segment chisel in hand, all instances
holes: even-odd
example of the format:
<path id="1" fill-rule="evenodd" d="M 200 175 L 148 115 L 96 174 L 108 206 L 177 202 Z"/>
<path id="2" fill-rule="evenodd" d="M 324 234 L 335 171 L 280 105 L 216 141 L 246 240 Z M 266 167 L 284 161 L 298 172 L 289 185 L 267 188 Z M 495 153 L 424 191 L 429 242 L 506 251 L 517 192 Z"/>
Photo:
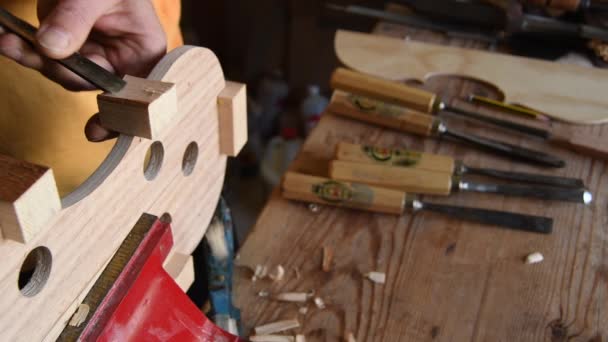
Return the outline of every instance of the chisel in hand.
<path id="1" fill-rule="evenodd" d="M 425 211 L 430 211 L 447 215 L 459 219 L 485 224 L 538 233 L 548 234 L 552 232 L 553 221 L 551 218 L 491 210 L 435 204 L 420 201 L 404 192 L 370 186 L 363 184 L 339 182 L 328 179 L 289 172 L 285 176 L 282 183 L 282 196 L 288 199 L 363 210 L 380 213 L 400 215 L 409 210 L 414 212 Z"/>
<path id="2" fill-rule="evenodd" d="M 462 176 L 467 174 L 484 176 L 499 179 L 520 182 L 546 185 L 569 188 L 584 188 L 584 182 L 580 179 L 510 171 L 505 171 L 493 169 L 472 167 L 464 164 L 464 163 L 449 156 L 415 151 L 402 148 L 388 148 L 376 146 L 363 145 L 340 142 L 336 148 L 336 152 L 335 159 L 345 161 L 361 163 L 371 163 L 390 166 L 422 169 L 430 171 L 447 173 L 456 176 Z"/>
<path id="3" fill-rule="evenodd" d="M 455 177 L 449 173 L 431 171 L 413 168 L 408 168 L 389 166 L 367 163 L 360 163 L 335 160 L 330 163 L 329 174 L 331 178 L 340 181 L 344 181 L 362 183 L 404 191 L 417 194 L 422 194 L 446 196 L 459 191 L 465 191 L 500 194 L 510 196 L 514 196 L 590 204 L 593 198 L 592 194 L 584 188 L 563 188 L 535 185 L 495 184 L 475 182 L 464 180 L 460 177 Z"/>
<path id="4" fill-rule="evenodd" d="M 520 124 L 511 121 L 499 119 L 460 108 L 448 105 L 440 100 L 434 93 L 395 82 L 357 72 L 343 68 L 338 68 L 333 74 L 331 80 L 332 88 L 397 104 L 428 114 L 445 113 L 453 114 L 490 124 L 502 130 L 507 129 L 543 139 L 548 143 L 596 158 L 608 159 L 608 144 L 598 144 L 597 138 L 590 136 L 571 133 L 554 132 Z"/>
<path id="5" fill-rule="evenodd" d="M 473 135 L 460 133 L 449 129 L 442 121 L 433 116 L 414 111 L 398 106 L 356 95 L 336 91 L 327 109 L 333 113 L 378 125 L 395 129 L 405 132 L 427 137 L 445 137 L 464 142 L 489 151 L 521 160 L 552 167 L 563 167 L 566 163 L 559 158 L 537 151 L 494 140 Z"/>

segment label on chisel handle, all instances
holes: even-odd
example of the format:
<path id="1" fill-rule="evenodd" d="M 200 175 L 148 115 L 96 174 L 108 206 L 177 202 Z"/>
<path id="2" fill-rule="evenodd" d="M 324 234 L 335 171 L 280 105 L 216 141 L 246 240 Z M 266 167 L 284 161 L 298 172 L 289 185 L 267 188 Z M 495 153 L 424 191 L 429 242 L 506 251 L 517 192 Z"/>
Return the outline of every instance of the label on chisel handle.
<path id="1" fill-rule="evenodd" d="M 408 168 L 388 166 L 365 163 L 359 163 L 340 161 L 332 161 L 330 164 L 330 177 L 337 180 L 350 182 L 363 183 L 390 189 L 403 191 L 415 194 L 421 194 L 440 195 L 445 196 L 450 194 L 452 189 L 452 175 L 447 173 L 431 171 L 413 168 Z"/>
<path id="2" fill-rule="evenodd" d="M 282 183 L 282 193 L 284 198 L 312 203 L 316 203 L 364 210 L 381 213 L 394 214 L 399 215 L 403 213 L 406 197 L 404 192 L 387 189 L 377 188 L 363 184 L 351 183 L 336 181 L 324 178 L 306 175 L 292 172 L 288 172 L 285 176 Z"/>
<path id="3" fill-rule="evenodd" d="M 448 156 L 426 153 L 400 148 L 387 148 L 376 146 L 353 144 L 344 142 L 340 142 L 337 146 L 335 159 L 345 161 L 363 163 L 368 163 L 399 167 L 413 168 L 446 173 L 452 175 L 455 170 L 455 160 Z"/>
<path id="4" fill-rule="evenodd" d="M 423 136 L 431 136 L 435 128 L 438 124 L 438 120 L 433 116 L 414 111 L 398 106 L 388 104 L 362 96 L 336 91 L 328 108 L 330 112 L 343 116 L 385 127 L 396 129 L 400 131 Z"/>

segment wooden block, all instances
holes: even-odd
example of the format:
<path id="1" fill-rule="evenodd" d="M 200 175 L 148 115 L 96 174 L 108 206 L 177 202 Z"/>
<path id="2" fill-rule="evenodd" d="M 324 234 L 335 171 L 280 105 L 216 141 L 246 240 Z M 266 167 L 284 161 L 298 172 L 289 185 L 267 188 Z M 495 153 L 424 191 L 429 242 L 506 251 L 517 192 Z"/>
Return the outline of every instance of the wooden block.
<path id="1" fill-rule="evenodd" d="M 218 106 L 220 129 L 220 149 L 221 153 L 230 156 L 236 156 L 245 144 L 248 138 L 247 127 L 247 104 L 246 85 L 234 82 L 227 81 L 226 86 L 218 97 Z"/>
<path id="2" fill-rule="evenodd" d="M 52 170 L 48 168 L 23 161 L 4 155 L 0 155 L 0 229 L 3 238 L 25 243 L 32 239 L 43 230 L 45 226 L 61 209 L 60 199 Z"/>
<path id="3" fill-rule="evenodd" d="M 139 78 L 126 75 L 124 79 L 128 84 L 116 94 L 104 93 L 97 97 L 100 114 L 100 119 L 103 126 L 107 128 L 124 134 L 156 140 L 163 131 L 178 114 L 177 93 L 175 84 Z"/>

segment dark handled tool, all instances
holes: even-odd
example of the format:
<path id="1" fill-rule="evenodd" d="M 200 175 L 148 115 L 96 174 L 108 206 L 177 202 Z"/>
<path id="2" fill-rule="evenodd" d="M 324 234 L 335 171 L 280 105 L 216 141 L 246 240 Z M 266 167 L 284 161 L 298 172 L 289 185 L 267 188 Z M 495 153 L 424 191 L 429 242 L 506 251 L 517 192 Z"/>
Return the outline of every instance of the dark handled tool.
<path id="1" fill-rule="evenodd" d="M 589 136 L 582 136 L 569 132 L 565 133 L 545 130 L 491 117 L 448 105 L 438 99 L 434 93 L 395 82 L 345 69 L 339 67 L 332 76 L 331 84 L 334 89 L 338 89 L 364 96 L 368 96 L 381 101 L 385 101 L 408 107 L 425 113 L 434 114 L 440 112 L 445 112 L 470 118 L 490 124 L 499 128 L 518 132 L 543 139 L 549 143 L 555 145 L 575 151 L 579 153 L 597 158 L 608 159 L 608 144 L 599 144 L 596 138 Z M 512 146 L 508 147 L 503 142 L 503 146 L 493 145 L 504 153 L 513 153 L 520 148 Z M 524 155 L 524 159 L 529 160 L 536 158 L 533 154 L 520 151 Z M 453 136 L 461 140 L 465 138 L 472 138 L 450 132 L 446 135 Z M 474 143 L 482 143 L 477 139 L 467 139 Z M 544 164 L 547 160 L 546 156 L 540 158 L 545 159 Z"/>
<path id="2" fill-rule="evenodd" d="M 476 146 L 495 153 L 546 166 L 557 167 L 563 167 L 566 163 L 559 158 L 540 152 L 494 140 L 457 132 L 448 129 L 446 125 L 435 117 L 364 97 L 340 92 L 336 92 L 328 108 L 329 111 L 336 114 L 414 134 L 429 137 L 447 137 Z"/>
<path id="3" fill-rule="evenodd" d="M 102 90 L 112 93 L 116 93 L 122 89 L 126 84 L 124 80 L 108 71 L 80 54 L 76 53 L 64 59 L 56 61 L 65 67 Z M 36 35 L 37 29 L 30 24 L 16 17 L 4 9 L 0 7 L 0 25 L 35 46 L 37 45 Z"/>
<path id="4" fill-rule="evenodd" d="M 479 183 L 463 180 L 448 173 L 430 171 L 426 170 L 381 165 L 369 163 L 361 163 L 335 160 L 330 163 L 330 177 L 335 180 L 362 183 L 404 191 L 411 193 L 446 196 L 452 194 L 456 191 L 466 191 L 502 194 L 502 195 L 535 198 L 547 200 L 565 201 L 589 204 L 593 198 L 590 192 L 583 188 L 565 188 L 534 185 L 492 184 Z"/>
<path id="5" fill-rule="evenodd" d="M 376 146 L 353 144 L 345 142 L 339 142 L 336 149 L 335 159 L 345 161 L 361 163 L 371 163 L 390 166 L 421 169 L 429 171 L 446 173 L 455 176 L 461 176 L 471 174 L 512 181 L 538 184 L 569 188 L 584 188 L 584 182 L 580 179 L 510 171 L 506 171 L 484 168 L 477 168 L 466 165 L 461 161 L 456 160 L 450 156 L 420 152 L 401 148 L 388 148 Z"/>
<path id="6" fill-rule="evenodd" d="M 380 188 L 358 183 L 346 183 L 318 177 L 289 172 L 285 175 L 282 185 L 282 193 L 285 198 L 295 200 L 363 210 L 380 213 L 400 215 L 409 210 L 413 212 L 430 211 L 439 213 L 460 219 L 485 224 L 538 233 L 548 234 L 552 232 L 553 220 L 547 217 L 533 216 L 499 211 L 473 208 L 449 206 L 423 202 L 401 191 Z"/>
<path id="7" fill-rule="evenodd" d="M 553 9 L 569 11 L 587 10 L 598 11 L 608 11 L 608 1 L 602 0 L 561 0 L 557 1 L 543 0 L 524 0 L 523 3 L 534 6 L 551 8 Z"/>
<path id="8" fill-rule="evenodd" d="M 444 33 L 449 37 L 468 39 L 472 39 L 493 44 L 498 41 L 499 33 L 493 31 L 489 33 L 483 33 L 478 29 L 470 26 L 457 24 L 447 24 L 421 16 L 413 14 L 407 15 L 379 10 L 362 6 L 354 5 L 345 6 L 334 4 L 326 4 L 327 8 L 333 10 L 356 15 L 364 16 L 377 19 L 410 26 L 423 29 L 438 31 Z"/>

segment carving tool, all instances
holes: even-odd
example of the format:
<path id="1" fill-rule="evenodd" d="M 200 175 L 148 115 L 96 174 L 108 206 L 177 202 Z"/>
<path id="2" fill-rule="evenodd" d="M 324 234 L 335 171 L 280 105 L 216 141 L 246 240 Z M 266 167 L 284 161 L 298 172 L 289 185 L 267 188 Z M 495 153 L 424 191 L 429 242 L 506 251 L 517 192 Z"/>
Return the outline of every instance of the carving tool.
<path id="1" fill-rule="evenodd" d="M 459 191 L 465 191 L 500 194 L 510 196 L 528 197 L 549 200 L 563 201 L 590 204 L 593 199 L 592 193 L 583 188 L 565 188 L 534 185 L 499 184 L 472 182 L 448 173 L 436 172 L 413 168 L 408 168 L 380 165 L 368 163 L 358 163 L 335 160 L 330 163 L 330 177 L 340 181 L 349 181 L 396 189 L 403 191 L 420 194 L 447 196 Z"/>
<path id="2" fill-rule="evenodd" d="M 64 59 L 56 61 L 68 69 L 97 87 L 98 88 L 107 92 L 116 93 L 125 87 L 126 83 L 124 80 L 103 68 L 87 58 L 77 53 L 76 53 Z M 11 13 L 0 7 L 0 25 L 5 29 L 14 33 L 26 41 L 35 46 L 37 45 L 36 35 L 37 29 L 30 24 L 11 14 Z"/>
<path id="3" fill-rule="evenodd" d="M 436 94 L 420 89 L 342 68 L 338 68 L 332 76 L 331 83 L 333 88 L 364 96 L 369 96 L 376 99 L 402 105 L 424 113 L 434 114 L 440 112 L 455 114 L 490 124 L 499 128 L 513 131 L 540 138 L 553 145 L 559 146 L 594 158 L 608 159 L 608 144 L 598 143 L 597 138 L 592 136 L 578 135 L 572 132 L 557 132 L 519 124 L 511 121 L 499 119 L 447 105 L 437 98 Z"/>
<path id="4" fill-rule="evenodd" d="M 561 10 L 570 11 L 586 10 L 597 11 L 608 11 L 608 1 L 596 0 L 551 0 L 553 1 L 545 0 L 524 0 L 523 3 L 534 6 L 544 7 Z"/>
<path id="5" fill-rule="evenodd" d="M 360 96 L 336 92 L 328 108 L 330 112 L 362 121 L 399 130 L 405 132 L 427 137 L 446 137 L 473 145 L 477 147 L 514 158 L 547 166 L 556 167 L 563 167 L 566 163 L 559 158 L 540 152 L 498 141 L 469 134 L 464 134 L 448 129 L 447 125 L 436 117 Z"/>
<path id="6" fill-rule="evenodd" d="M 440 21 L 433 20 L 414 14 L 408 15 L 379 10 L 362 6 L 354 5 L 349 5 L 345 6 L 334 4 L 326 4 L 326 8 L 350 14 L 358 15 L 410 26 L 418 28 L 431 30 L 441 32 L 450 37 L 468 39 L 472 39 L 493 44 L 497 43 L 499 36 L 499 32 L 493 32 L 488 34 L 480 33 L 478 28 L 457 24 L 447 24 Z"/>
<path id="7" fill-rule="evenodd" d="M 430 211 L 461 219 L 488 225 L 492 225 L 531 232 L 547 234 L 551 233 L 553 222 L 551 218 L 475 208 L 442 205 L 420 201 L 415 197 L 401 191 L 375 187 L 364 184 L 340 182 L 328 179 L 290 172 L 285 175 L 282 185 L 282 196 L 288 199 L 363 210 L 380 213 L 400 215 L 409 210 L 415 213 L 421 211 Z"/>
<path id="8" fill-rule="evenodd" d="M 472 103 L 479 104 L 498 109 L 505 112 L 517 114 L 543 121 L 550 121 L 551 119 L 547 116 L 540 112 L 522 106 L 504 103 L 504 102 L 473 94 L 471 94 L 466 100 Z"/>
<path id="9" fill-rule="evenodd" d="M 584 182 L 580 179 L 518 172 L 506 171 L 484 168 L 478 168 L 465 165 L 462 161 L 456 160 L 450 156 L 420 152 L 401 148 L 387 148 L 375 146 L 363 145 L 341 142 L 337 145 L 335 159 L 345 161 L 361 163 L 370 163 L 382 165 L 418 169 L 449 174 L 458 177 L 465 175 L 477 175 L 512 181 L 538 184 L 569 188 L 584 188 Z"/>

